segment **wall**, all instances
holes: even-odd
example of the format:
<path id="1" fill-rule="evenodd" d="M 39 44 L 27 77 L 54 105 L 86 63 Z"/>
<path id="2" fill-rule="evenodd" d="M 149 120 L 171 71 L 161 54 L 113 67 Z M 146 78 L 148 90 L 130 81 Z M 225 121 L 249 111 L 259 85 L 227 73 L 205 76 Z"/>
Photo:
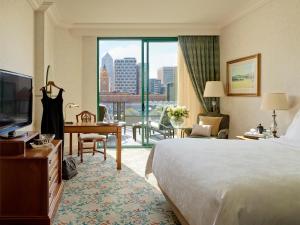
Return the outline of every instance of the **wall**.
<path id="1" fill-rule="evenodd" d="M 49 80 L 51 80 L 51 75 L 55 69 L 54 60 L 54 52 L 55 48 L 54 44 L 55 31 L 55 27 L 54 23 L 46 11 L 34 11 L 35 29 L 35 73 L 35 93 L 34 91 L 35 101 L 34 107 L 35 113 L 35 117 L 34 124 L 35 130 L 40 131 L 41 126 L 41 122 L 43 109 L 41 101 L 42 94 L 40 88 L 45 85 L 46 81 L 46 76 L 47 66 L 50 65 Z"/>
<path id="2" fill-rule="evenodd" d="M 82 84 L 82 92 L 83 100 L 81 104 L 83 109 L 89 110 L 90 111 L 96 113 L 97 109 L 97 75 L 96 77 L 97 71 L 97 38 L 95 37 L 83 37 L 82 40 L 82 74 L 84 81 Z"/>
<path id="3" fill-rule="evenodd" d="M 55 70 L 54 56 L 55 52 L 55 25 L 48 13 L 46 13 L 45 20 L 44 25 L 45 23 L 45 27 L 44 34 L 45 32 L 44 41 L 44 46 L 45 50 L 44 55 L 45 63 L 44 74 L 46 77 L 46 74 L 47 66 L 50 65 L 51 71 L 54 72 Z"/>
<path id="4" fill-rule="evenodd" d="M 224 83 L 226 82 L 226 62 L 238 58 L 261 52 L 261 89 L 262 93 L 271 92 L 288 92 L 291 102 L 291 109 L 288 111 L 278 111 L 279 134 L 283 134 L 290 122 L 299 107 L 300 101 L 300 65 L 299 61 L 300 53 L 300 0 L 273 0 L 263 7 L 225 27 L 221 31 L 220 45 L 221 47 L 221 78 Z M 221 111 L 224 113 L 229 113 L 231 117 L 230 132 L 230 136 L 240 135 L 261 122 L 268 128 L 271 123 L 271 112 L 260 110 L 261 97 L 225 97 L 221 99 Z"/>
<path id="5" fill-rule="evenodd" d="M 22 1 L 0 0 L 0 13 L 1 17 L 0 22 L 0 68 L 29 75 L 34 77 L 34 15 L 33 10 L 27 1 Z M 26 128 L 28 129 L 32 129 L 32 125 Z"/>
<path id="6" fill-rule="evenodd" d="M 82 106 L 82 99 L 87 99 L 91 96 L 82 96 L 82 86 L 85 84 L 84 79 L 86 79 L 82 77 L 82 42 L 81 37 L 71 35 L 69 31 L 65 28 L 55 27 L 55 34 L 54 43 L 55 47 L 54 56 L 54 61 L 55 69 L 51 73 L 49 79 L 54 81 L 58 86 L 63 88 L 65 91 L 63 95 L 64 100 L 63 105 L 65 109 L 66 104 L 71 103 L 79 104 L 80 108 L 73 108 L 71 109 L 67 108 L 67 114 L 66 121 L 75 121 L 75 115 L 81 112 Z M 68 148 L 69 142 L 69 136 L 65 134 L 65 148 Z M 76 145 L 76 139 L 73 140 L 73 145 Z"/>
<path id="7" fill-rule="evenodd" d="M 44 83 L 44 78 L 46 71 L 46 65 L 50 64 L 54 67 L 54 22 L 50 19 L 49 15 L 41 11 L 35 11 L 29 3 L 30 2 L 24 0 L 20 1 L 4 0 L 0 0 L 0 13 L 1 17 L 0 24 L 0 68 L 33 76 L 33 91 L 34 95 L 33 102 L 33 124 L 23 129 L 28 130 L 40 130 L 40 126 L 42 111 L 40 88 Z M 39 68 L 42 73 L 38 73 Z"/>

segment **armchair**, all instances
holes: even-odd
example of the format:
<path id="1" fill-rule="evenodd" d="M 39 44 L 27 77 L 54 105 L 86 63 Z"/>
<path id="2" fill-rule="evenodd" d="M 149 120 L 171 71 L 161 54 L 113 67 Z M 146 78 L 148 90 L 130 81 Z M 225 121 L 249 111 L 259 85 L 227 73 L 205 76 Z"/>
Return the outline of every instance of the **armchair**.
<path id="1" fill-rule="evenodd" d="M 217 135 L 213 135 L 210 137 L 208 138 L 224 139 L 228 139 L 229 127 L 230 118 L 229 115 L 224 114 L 210 113 L 199 113 L 197 117 L 197 124 L 201 123 L 200 122 L 201 117 L 222 117 L 221 121 L 220 122 Z M 200 136 L 191 136 L 192 130 L 192 128 L 188 128 L 184 130 L 184 131 L 188 137 L 195 138 L 206 138 L 208 137 Z"/>

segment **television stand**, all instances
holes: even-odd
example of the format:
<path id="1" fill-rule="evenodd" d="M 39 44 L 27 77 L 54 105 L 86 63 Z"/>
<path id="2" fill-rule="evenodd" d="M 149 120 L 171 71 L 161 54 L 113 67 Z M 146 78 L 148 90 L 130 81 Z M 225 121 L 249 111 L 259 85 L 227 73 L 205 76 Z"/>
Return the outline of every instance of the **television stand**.
<path id="1" fill-rule="evenodd" d="M 62 195 L 63 186 L 62 175 L 62 140 L 52 140 L 53 146 L 34 149 L 29 144 L 33 139 L 38 137 L 39 133 L 28 131 L 28 134 L 22 137 L 11 139 L 0 139 L 0 224 L 11 225 L 51 225 Z"/>
<path id="2" fill-rule="evenodd" d="M 0 135 L 0 138 L 9 139 L 15 138 L 22 137 L 28 134 L 28 132 L 26 131 L 13 131 L 3 134 Z"/>

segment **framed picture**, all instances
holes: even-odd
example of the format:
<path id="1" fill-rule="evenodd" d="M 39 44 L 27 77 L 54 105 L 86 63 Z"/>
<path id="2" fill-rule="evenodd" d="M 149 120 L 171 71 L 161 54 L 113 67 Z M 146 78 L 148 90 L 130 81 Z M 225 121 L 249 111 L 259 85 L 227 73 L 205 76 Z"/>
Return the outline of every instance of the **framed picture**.
<path id="1" fill-rule="evenodd" d="M 256 54 L 250 56 L 241 58 L 227 62 L 227 96 L 260 96 L 260 54 Z"/>

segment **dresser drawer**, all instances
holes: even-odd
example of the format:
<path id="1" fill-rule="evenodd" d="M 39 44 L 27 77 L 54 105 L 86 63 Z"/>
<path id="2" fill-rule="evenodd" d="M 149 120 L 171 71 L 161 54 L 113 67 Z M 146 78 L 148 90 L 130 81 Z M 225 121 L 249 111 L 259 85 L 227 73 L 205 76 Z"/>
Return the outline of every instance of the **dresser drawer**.
<path id="1" fill-rule="evenodd" d="M 55 179 L 58 175 L 58 162 L 57 160 L 54 164 L 53 162 L 53 166 L 49 172 L 48 178 L 49 184 L 49 188 L 50 188 Z"/>
<path id="2" fill-rule="evenodd" d="M 58 174 L 56 174 L 55 179 L 54 177 L 52 184 L 51 182 L 51 187 L 49 184 L 49 206 L 50 206 L 55 196 L 57 191 L 58 181 Z"/>
<path id="3" fill-rule="evenodd" d="M 49 156 L 48 161 L 48 166 L 50 172 L 51 170 L 55 165 L 56 163 L 57 165 L 58 157 L 58 149 L 55 149 L 53 153 Z"/>

